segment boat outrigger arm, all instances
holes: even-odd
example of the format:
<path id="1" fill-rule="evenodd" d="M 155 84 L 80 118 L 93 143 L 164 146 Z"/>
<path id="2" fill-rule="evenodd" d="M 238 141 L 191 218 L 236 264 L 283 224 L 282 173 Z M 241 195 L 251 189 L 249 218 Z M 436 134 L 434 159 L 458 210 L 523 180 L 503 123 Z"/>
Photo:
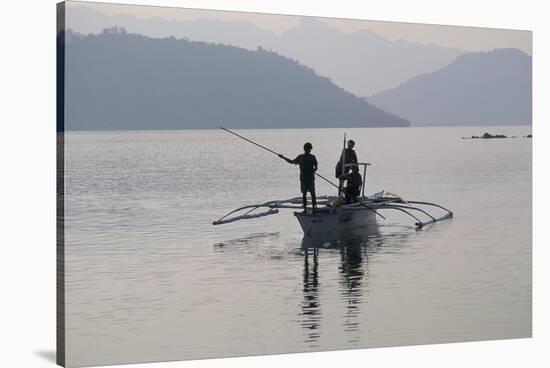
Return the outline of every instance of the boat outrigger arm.
<path id="1" fill-rule="evenodd" d="M 368 197 L 362 197 L 361 200 L 355 203 L 332 207 L 338 197 L 324 196 L 318 198 L 318 203 L 319 209 L 314 213 L 305 215 L 312 217 L 321 217 L 334 214 L 354 213 L 358 211 L 372 211 L 376 213 L 386 210 L 395 210 L 403 213 L 411 217 L 415 220 L 414 224 L 417 228 L 421 228 L 427 225 L 453 217 L 453 212 L 444 207 L 434 203 L 422 201 L 405 201 L 400 197 L 390 193 L 383 191 L 374 194 Z M 271 215 L 279 213 L 279 209 L 284 209 L 303 210 L 301 197 L 282 200 L 275 200 L 259 204 L 250 205 L 238 208 L 228 213 L 212 223 L 215 225 L 221 225 L 241 220 L 252 219 Z M 433 207 L 439 208 L 445 213 L 438 218 L 420 206 Z M 423 220 L 420 216 L 427 218 Z"/>

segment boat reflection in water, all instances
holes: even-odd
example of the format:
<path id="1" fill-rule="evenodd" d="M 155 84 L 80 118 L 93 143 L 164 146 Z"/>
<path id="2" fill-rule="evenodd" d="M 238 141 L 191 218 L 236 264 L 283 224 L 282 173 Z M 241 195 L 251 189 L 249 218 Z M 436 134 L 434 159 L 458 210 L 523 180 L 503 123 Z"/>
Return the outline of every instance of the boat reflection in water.
<path id="1" fill-rule="evenodd" d="M 319 296 L 319 284 L 318 261 L 318 248 L 311 248 L 312 263 L 310 266 L 310 250 L 306 249 L 304 260 L 303 283 L 303 289 L 304 299 L 302 303 L 302 310 L 301 314 L 303 318 L 301 321 L 302 326 L 306 332 L 306 337 L 304 341 L 312 347 L 319 347 L 316 343 L 320 336 L 320 332 L 321 312 Z"/>
<path id="2" fill-rule="evenodd" d="M 362 347 L 366 346 L 367 330 L 365 323 L 367 310 L 369 259 L 373 261 L 372 255 L 386 253 L 396 254 L 409 242 L 408 238 L 418 232 L 414 227 L 391 224 L 350 229 L 339 233 L 331 232 L 319 232 L 298 238 L 280 233 L 256 233 L 214 244 L 215 252 L 237 254 L 238 264 L 242 263 L 243 258 L 254 259 L 250 267 L 256 271 L 265 268 L 266 264 L 270 265 L 268 273 L 261 273 L 270 281 L 277 277 L 278 272 L 294 272 L 298 279 L 297 298 L 295 306 L 298 310 L 293 319 L 302 331 L 302 340 L 307 348 L 312 349 Z M 275 291 L 283 295 L 286 303 L 293 290 L 287 289 Z M 286 250 L 281 249 L 280 243 L 287 243 Z"/>
<path id="3" fill-rule="evenodd" d="M 301 249 L 304 256 L 303 285 L 303 301 L 301 307 L 301 324 L 306 334 L 304 341 L 312 348 L 316 348 L 320 346 L 322 313 L 319 289 L 320 285 L 319 276 L 319 252 L 327 250 L 333 252 L 337 250 L 340 254 L 340 261 L 338 265 L 339 282 L 337 299 L 345 303 L 341 322 L 348 344 L 354 345 L 360 342 L 360 322 L 361 305 L 364 301 L 364 284 L 367 271 L 366 267 L 367 255 L 367 244 L 370 238 L 378 238 L 379 234 L 377 226 L 356 229 L 340 233 L 318 233 L 313 236 L 304 236 Z"/>

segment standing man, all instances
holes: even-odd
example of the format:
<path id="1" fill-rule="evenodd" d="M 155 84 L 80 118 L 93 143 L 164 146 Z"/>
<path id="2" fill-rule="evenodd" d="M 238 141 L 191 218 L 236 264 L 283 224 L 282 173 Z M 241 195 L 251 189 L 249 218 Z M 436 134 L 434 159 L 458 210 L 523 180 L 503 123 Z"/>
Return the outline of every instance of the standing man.
<path id="1" fill-rule="evenodd" d="M 344 180 L 342 177 L 348 174 L 352 166 L 344 166 L 344 169 L 342 171 L 342 165 L 357 164 L 358 162 L 357 156 L 354 150 L 355 143 L 352 139 L 347 142 L 347 148 L 345 148 L 335 168 L 335 176 L 340 180 L 339 187 L 339 193 L 343 192 L 342 191 Z"/>
<path id="2" fill-rule="evenodd" d="M 291 164 L 299 165 L 300 169 L 300 180 L 304 212 L 306 212 L 307 206 L 307 192 L 310 192 L 312 199 L 312 212 L 314 213 L 317 207 L 315 189 L 315 173 L 318 167 L 318 164 L 315 156 L 311 154 L 312 144 L 308 142 L 303 145 L 304 154 L 300 154 L 293 160 L 287 158 L 281 154 L 277 155 L 281 158 Z"/>

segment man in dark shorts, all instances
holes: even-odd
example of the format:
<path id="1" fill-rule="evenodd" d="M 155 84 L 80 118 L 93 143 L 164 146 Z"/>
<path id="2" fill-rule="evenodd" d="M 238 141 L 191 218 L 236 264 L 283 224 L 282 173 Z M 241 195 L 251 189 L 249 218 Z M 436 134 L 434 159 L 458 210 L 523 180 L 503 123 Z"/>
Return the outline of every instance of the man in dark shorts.
<path id="1" fill-rule="evenodd" d="M 291 164 L 299 165 L 300 169 L 300 180 L 304 212 L 306 212 L 307 206 L 307 191 L 311 193 L 313 213 L 317 207 L 315 189 L 315 172 L 317 171 L 318 165 L 317 161 L 314 155 L 311 154 L 312 144 L 308 142 L 304 144 L 304 154 L 300 154 L 293 160 L 287 158 L 281 154 L 278 156 Z"/>

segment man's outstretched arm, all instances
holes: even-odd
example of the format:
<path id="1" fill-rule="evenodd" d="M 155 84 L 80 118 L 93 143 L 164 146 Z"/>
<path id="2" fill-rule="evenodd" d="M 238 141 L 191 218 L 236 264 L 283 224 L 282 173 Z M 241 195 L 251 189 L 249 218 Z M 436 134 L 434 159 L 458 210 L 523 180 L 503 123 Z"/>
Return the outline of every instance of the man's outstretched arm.
<path id="1" fill-rule="evenodd" d="M 277 155 L 282 159 L 289 163 L 290 164 L 296 164 L 296 160 L 292 160 L 285 157 L 285 156 L 281 154 Z"/>

